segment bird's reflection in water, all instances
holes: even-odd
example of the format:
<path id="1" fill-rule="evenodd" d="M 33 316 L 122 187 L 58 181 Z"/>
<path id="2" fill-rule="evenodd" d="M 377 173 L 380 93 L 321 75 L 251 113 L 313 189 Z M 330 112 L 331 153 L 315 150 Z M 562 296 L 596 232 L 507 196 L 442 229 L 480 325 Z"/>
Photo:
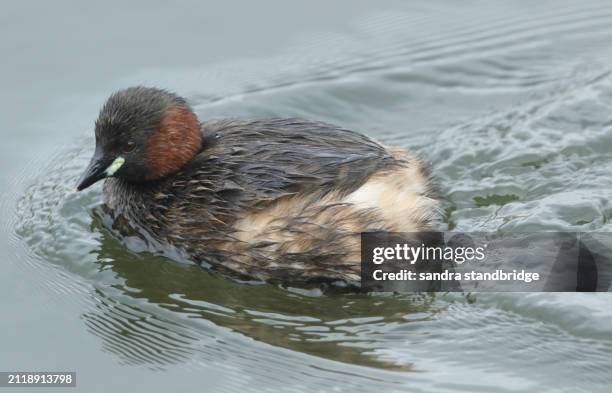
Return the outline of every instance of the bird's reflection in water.
<path id="1" fill-rule="evenodd" d="M 387 362 L 376 354 L 390 326 L 428 320 L 435 314 L 435 295 L 405 295 L 329 294 L 303 293 L 265 284 L 258 285 L 239 283 L 195 265 L 178 263 L 146 252 L 136 254 L 128 251 L 123 243 L 108 232 L 102 224 L 104 214 L 96 211 L 91 229 L 100 234 L 97 262 L 103 282 L 96 286 L 96 309 L 83 315 L 91 331 L 103 339 L 105 349 L 118 355 L 123 362 L 157 368 L 186 361 L 197 354 L 200 360 L 224 358 L 236 348 L 235 333 L 267 344 L 337 361 L 391 370 L 410 371 L 412 365 Z"/>

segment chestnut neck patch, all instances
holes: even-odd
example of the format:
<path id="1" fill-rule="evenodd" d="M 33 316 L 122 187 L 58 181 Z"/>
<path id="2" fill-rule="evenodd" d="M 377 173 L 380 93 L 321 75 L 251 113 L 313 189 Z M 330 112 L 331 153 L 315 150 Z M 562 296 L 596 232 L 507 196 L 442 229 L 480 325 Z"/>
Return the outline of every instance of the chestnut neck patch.
<path id="1" fill-rule="evenodd" d="M 147 180 L 153 180 L 161 178 L 177 171 L 187 163 L 200 150 L 202 141 L 202 136 L 199 122 L 197 117 L 188 107 L 180 105 L 175 105 L 167 109 L 158 129 L 147 141 L 146 152 Z"/>

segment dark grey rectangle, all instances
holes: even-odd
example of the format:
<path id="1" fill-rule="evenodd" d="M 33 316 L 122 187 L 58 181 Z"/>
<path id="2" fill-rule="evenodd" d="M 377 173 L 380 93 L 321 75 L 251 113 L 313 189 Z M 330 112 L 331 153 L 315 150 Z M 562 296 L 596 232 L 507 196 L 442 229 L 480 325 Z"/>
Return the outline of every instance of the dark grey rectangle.
<path id="1" fill-rule="evenodd" d="M 402 292 L 565 292 L 609 291 L 612 287 L 612 233 L 581 233 L 559 232 L 523 233 L 445 232 L 396 233 L 379 232 L 361 234 L 361 286 L 366 291 Z"/>
<path id="2" fill-rule="evenodd" d="M 0 372 L 0 387 L 67 387 L 76 387 L 76 372 L 65 372 L 61 371 L 57 372 L 51 371 L 44 372 L 40 371 L 16 371 L 12 372 Z"/>

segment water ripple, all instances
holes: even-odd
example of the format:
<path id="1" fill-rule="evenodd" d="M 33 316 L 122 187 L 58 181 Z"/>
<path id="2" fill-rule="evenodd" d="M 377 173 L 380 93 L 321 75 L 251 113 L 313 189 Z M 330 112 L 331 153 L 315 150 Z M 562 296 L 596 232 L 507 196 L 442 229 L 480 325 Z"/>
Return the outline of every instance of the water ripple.
<path id="1" fill-rule="evenodd" d="M 79 303 L 86 328 L 100 339 L 103 350 L 115 355 L 122 364 L 161 370 L 177 364 L 196 371 L 213 364 L 236 371 L 237 377 L 223 385 L 230 392 L 247 383 L 257 391 L 330 391 L 332 386 L 345 391 L 514 391 L 605 391 L 609 388 L 608 366 L 612 345 L 609 298 L 571 294 L 391 295 L 325 295 L 264 285 L 241 285 L 195 266 L 173 262 L 131 239 L 119 239 L 106 229 L 99 188 L 74 193 L 74 185 L 92 150 L 89 136 L 47 161 L 32 163 L 24 173 L 16 174 L 15 184 L 29 183 L 24 193 L 0 198 L 0 210 L 17 212 L 4 228 L 15 248 L 24 248 L 17 261 L 32 277 L 32 287 L 65 301 Z M 184 92 L 203 118 L 230 116 L 299 116 L 332 122 L 365 132 L 385 142 L 412 148 L 431 163 L 447 208 L 445 226 L 462 230 L 512 231 L 561 229 L 610 231 L 612 207 L 607 197 L 612 191 L 612 81 L 607 47 L 612 37 L 612 6 L 608 2 L 533 4 L 529 15 L 512 3 L 471 7 L 434 2 L 405 12 L 383 12 L 358 21 L 355 34 L 323 32 L 299 42 L 298 49 L 267 59 L 248 59 L 207 68 L 156 69 L 127 79 L 130 83 L 165 82 Z"/>

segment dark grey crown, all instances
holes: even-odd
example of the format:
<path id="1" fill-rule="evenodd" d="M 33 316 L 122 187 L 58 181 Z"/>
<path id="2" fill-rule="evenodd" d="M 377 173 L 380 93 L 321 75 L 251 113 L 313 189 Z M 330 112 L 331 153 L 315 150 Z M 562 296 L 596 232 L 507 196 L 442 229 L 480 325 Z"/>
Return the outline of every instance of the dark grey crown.
<path id="1" fill-rule="evenodd" d="M 185 100 L 175 94 L 165 90 L 156 88 L 137 86 L 118 91 L 110 96 L 102 108 L 98 117 L 95 128 L 97 137 L 102 139 L 127 133 L 133 133 L 137 131 L 151 131 L 159 125 L 168 107 L 175 105 L 186 105 Z"/>

